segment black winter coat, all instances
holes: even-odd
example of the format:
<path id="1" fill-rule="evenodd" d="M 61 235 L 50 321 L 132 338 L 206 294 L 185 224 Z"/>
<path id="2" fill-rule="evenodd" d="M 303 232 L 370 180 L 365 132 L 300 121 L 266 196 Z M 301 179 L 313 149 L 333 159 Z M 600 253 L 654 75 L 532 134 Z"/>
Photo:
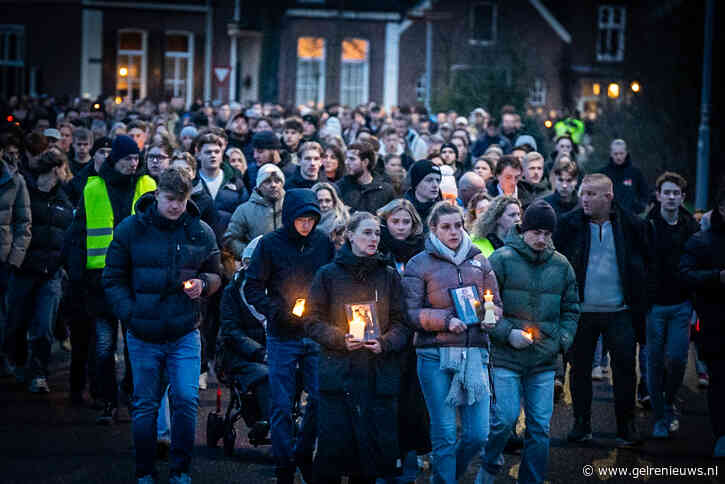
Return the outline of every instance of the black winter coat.
<path id="1" fill-rule="evenodd" d="M 533 202 L 535 198 L 533 194 L 529 190 L 525 184 L 521 180 L 517 184 L 517 196 L 522 205 L 523 209 L 527 208 L 529 204 Z M 498 181 L 495 177 L 487 183 L 486 188 L 487 192 L 491 197 L 495 198 L 500 195 L 498 188 Z"/>
<path id="2" fill-rule="evenodd" d="M 700 335 L 703 351 L 707 358 L 722 358 L 722 352 L 725 345 L 725 329 L 723 325 L 723 316 L 725 312 L 725 286 L 720 279 L 720 272 L 725 269 L 725 222 L 716 207 L 711 216 L 711 227 L 707 230 L 699 232 L 692 236 L 686 244 L 681 258 L 679 267 L 681 278 L 687 287 L 695 292 L 694 305 L 700 320 Z"/>
<path id="3" fill-rule="evenodd" d="M 575 194 L 572 195 L 572 201 L 566 202 L 561 198 L 557 191 L 555 191 L 549 195 L 542 198 L 545 201 L 550 204 L 555 211 L 558 217 L 560 217 L 565 213 L 570 211 L 576 208 L 579 203 L 579 197 Z"/>
<path id="4" fill-rule="evenodd" d="M 218 230 L 220 230 L 219 215 L 214 201 L 201 180 L 197 179 L 192 190 L 191 199 L 196 205 L 199 210 L 201 220 L 208 224 L 213 229 L 217 235 L 217 240 L 219 241 L 223 235 L 223 232 L 219 233 Z"/>
<path id="5" fill-rule="evenodd" d="M 73 178 L 67 185 L 66 190 L 73 206 L 77 206 L 83 194 L 84 189 L 89 177 L 99 175 L 95 169 L 95 164 L 91 161 L 84 166 Z"/>
<path id="6" fill-rule="evenodd" d="M 623 285 L 624 300 L 632 312 L 643 314 L 648 310 L 647 291 L 647 270 L 651 262 L 651 233 L 649 224 L 632 213 L 621 209 L 614 201 L 611 216 L 613 227 L 619 274 Z M 554 236 L 555 249 L 566 257 L 575 270 L 579 291 L 580 301 L 584 302 L 584 294 L 590 246 L 590 220 L 581 207 L 565 214 L 559 218 Z"/>
<path id="7" fill-rule="evenodd" d="M 145 341 L 157 343 L 174 341 L 199 327 L 201 316 L 201 298 L 192 301 L 183 291 L 183 282 L 206 273 L 220 274 L 220 255 L 212 229 L 200 220 L 198 209 L 191 201 L 187 206 L 187 211 L 177 221 L 170 221 L 159 214 L 153 194 L 146 194 L 140 198 L 136 205 L 136 214 L 128 218 L 118 225 L 107 253 L 102 282 L 106 293 L 106 298 L 117 318 L 127 323 L 129 329 L 136 337 Z"/>
<path id="8" fill-rule="evenodd" d="M 236 171 L 231 166 L 223 165 L 223 180 L 216 197 L 213 200 L 218 216 L 216 226 L 212 226 L 215 233 L 223 235 L 226 230 L 227 226 L 232 215 L 238 206 L 248 200 L 250 195 L 241 177 L 236 176 Z M 211 197 L 211 194 L 205 182 L 201 180 L 205 192 Z"/>
<path id="9" fill-rule="evenodd" d="M 341 199 L 350 209 L 351 214 L 357 211 L 366 211 L 375 214 L 377 210 L 395 198 L 393 187 L 379 176 L 374 176 L 372 182 L 366 185 L 360 185 L 352 175 L 347 175 L 337 182 L 336 186 Z"/>
<path id="10" fill-rule="evenodd" d="M 411 188 L 406 191 L 403 197 L 405 199 L 412 203 L 421 219 L 424 228 L 424 232 L 428 232 L 428 227 L 427 220 L 434 205 L 443 199 L 440 192 L 435 200 L 428 202 L 421 202 L 415 197 L 415 188 Z"/>
<path id="11" fill-rule="evenodd" d="M 355 257 L 348 243 L 339 251 L 333 263 L 326 265 L 319 270 L 311 287 L 305 325 L 309 336 L 320 344 L 321 349 L 318 373 L 320 400 L 318 423 L 318 444 L 315 464 L 319 473 L 325 476 L 352 476 L 375 477 L 393 474 L 399 453 L 397 430 L 398 402 L 401 379 L 401 351 L 406 348 L 410 337 L 409 331 L 404 324 L 404 306 L 399 295 L 402 291 L 400 278 L 395 270 L 388 267 L 382 257 Z M 348 352 L 345 346 L 345 335 L 349 332 L 345 308 L 346 303 L 374 302 L 381 335 L 378 339 L 384 351 L 377 355 L 365 349 Z"/>
<path id="12" fill-rule="evenodd" d="M 31 242 L 20 270 L 24 273 L 48 277 L 52 277 L 64 263 L 63 258 L 63 249 L 66 231 L 73 221 L 73 207 L 64 189 L 59 183 L 48 192 L 41 191 L 37 188 L 36 181 L 31 178 L 27 182 L 33 223 Z"/>
<path id="13" fill-rule="evenodd" d="M 286 191 L 287 190 L 298 188 L 299 189 L 305 188 L 309 189 L 310 188 L 320 181 L 323 181 L 319 175 L 317 180 L 308 180 L 303 178 L 300 171 L 300 167 L 297 167 L 293 174 L 293 176 L 286 178 L 286 182 L 284 187 Z M 319 172 L 322 173 L 322 170 Z"/>
<path id="14" fill-rule="evenodd" d="M 224 370 L 228 376 L 234 376 L 237 383 L 241 385 L 241 391 L 245 392 L 257 382 L 267 377 L 268 371 L 265 361 L 266 343 L 265 325 L 266 321 L 262 315 L 248 305 L 243 293 L 244 289 L 245 275 L 244 271 L 238 271 L 225 288 L 221 299 L 220 314 L 221 323 L 220 354 Z"/>
<path id="15" fill-rule="evenodd" d="M 258 244 L 247 272 L 247 281 L 245 285 L 245 295 L 248 302 L 267 318 L 269 335 L 285 339 L 299 339 L 304 337 L 304 328 L 301 320 L 291 313 L 298 298 L 306 299 L 311 284 L 316 272 L 319 268 L 333 260 L 335 249 L 333 244 L 325 233 L 316 228 L 306 237 L 300 236 L 294 228 L 294 220 L 305 214 L 315 213 L 320 215 L 315 192 L 305 189 L 296 189 L 286 192 L 282 209 L 282 227 L 263 236 Z"/>
<path id="16" fill-rule="evenodd" d="M 641 170 L 637 167 L 633 165 L 629 153 L 625 161 L 622 165 L 618 165 L 610 158 L 609 164 L 601 171 L 613 181 L 614 195 L 614 199 L 618 202 L 620 206 L 636 214 L 642 213 L 647 206 L 649 195 L 649 191 L 647 182 Z"/>

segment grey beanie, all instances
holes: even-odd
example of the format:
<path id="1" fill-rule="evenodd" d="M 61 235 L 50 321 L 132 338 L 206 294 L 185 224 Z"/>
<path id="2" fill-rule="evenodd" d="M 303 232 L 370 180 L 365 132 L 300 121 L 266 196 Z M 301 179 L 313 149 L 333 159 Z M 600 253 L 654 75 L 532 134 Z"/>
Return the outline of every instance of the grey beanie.
<path id="1" fill-rule="evenodd" d="M 187 136 L 191 137 L 192 138 L 196 138 L 198 134 L 198 130 L 195 127 L 191 125 L 187 125 L 181 130 L 180 134 L 180 138 Z"/>
<path id="2" fill-rule="evenodd" d="M 255 187 L 259 188 L 258 187 L 273 174 L 277 175 L 281 180 L 283 185 L 285 182 L 285 177 L 281 169 L 276 165 L 272 163 L 267 163 L 258 169 Z"/>

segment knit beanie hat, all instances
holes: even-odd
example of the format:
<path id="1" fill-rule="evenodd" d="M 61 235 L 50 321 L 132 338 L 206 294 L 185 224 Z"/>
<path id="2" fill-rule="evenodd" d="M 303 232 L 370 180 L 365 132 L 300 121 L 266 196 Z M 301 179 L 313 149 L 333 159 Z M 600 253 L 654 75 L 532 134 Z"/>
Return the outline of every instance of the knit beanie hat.
<path id="1" fill-rule="evenodd" d="M 114 164 L 121 159 L 130 155 L 139 155 L 139 148 L 135 141 L 130 137 L 126 135 L 117 135 L 113 141 L 111 153 L 108 158 L 111 163 Z"/>
<path id="2" fill-rule="evenodd" d="M 193 138 L 192 139 L 196 138 L 198 134 L 198 130 L 194 126 L 190 125 L 187 125 L 181 130 L 180 134 L 180 138 L 182 138 L 186 136 Z"/>
<path id="3" fill-rule="evenodd" d="M 527 134 L 524 134 L 517 137 L 515 141 L 514 148 L 521 147 L 525 145 L 529 145 L 533 150 L 533 151 L 537 151 L 537 144 L 535 140 L 532 136 Z"/>
<path id="4" fill-rule="evenodd" d="M 447 143 L 442 144 L 440 150 L 441 154 L 444 148 L 451 148 L 454 152 L 456 156 L 457 161 L 459 157 L 459 153 L 457 148 L 456 145 L 450 142 L 445 142 Z"/>
<path id="5" fill-rule="evenodd" d="M 260 187 L 262 183 L 268 179 L 273 174 L 277 175 L 281 179 L 283 186 L 285 182 L 285 177 L 281 169 L 276 165 L 272 163 L 268 163 L 260 167 L 257 173 L 256 183 L 255 187 Z"/>
<path id="6" fill-rule="evenodd" d="M 531 230 L 546 230 L 554 232 L 557 222 L 557 217 L 556 213 L 549 203 L 540 199 L 534 202 L 528 207 L 524 213 L 521 228 L 521 233 Z"/>
<path id="7" fill-rule="evenodd" d="M 412 165 L 410 169 L 411 187 L 414 191 L 420 182 L 429 174 L 434 173 L 442 176 L 440 168 L 428 160 L 420 160 Z"/>
<path id="8" fill-rule="evenodd" d="M 281 149 L 281 143 L 279 139 L 273 131 L 269 130 L 266 130 L 255 133 L 252 139 L 252 144 L 253 148 L 262 150 L 267 149 L 277 150 Z"/>
<path id="9" fill-rule="evenodd" d="M 90 152 L 91 157 L 95 156 L 95 154 L 99 149 L 104 148 L 112 148 L 112 140 L 107 137 L 103 137 L 96 139 L 94 143 Z"/>

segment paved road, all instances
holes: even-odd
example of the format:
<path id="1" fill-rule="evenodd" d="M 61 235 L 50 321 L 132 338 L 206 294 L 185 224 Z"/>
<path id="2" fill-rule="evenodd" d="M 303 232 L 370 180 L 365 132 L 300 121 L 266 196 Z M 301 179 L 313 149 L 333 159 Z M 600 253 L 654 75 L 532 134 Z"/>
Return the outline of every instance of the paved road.
<path id="1" fill-rule="evenodd" d="M 48 395 L 33 395 L 16 386 L 11 378 L 0 381 L 0 483 L 96 483 L 109 484 L 133 482 L 134 457 L 130 423 L 119 423 L 111 427 L 99 427 L 94 422 L 97 412 L 89 408 L 73 408 L 68 403 L 68 383 L 69 354 L 55 348 L 53 355 L 53 377 L 49 380 L 53 391 Z M 682 430 L 670 441 L 648 441 L 642 448 L 635 450 L 614 450 L 611 445 L 615 436 L 612 387 L 608 382 L 595 383 L 593 418 L 595 442 L 585 447 L 567 445 L 565 438 L 572 422 L 571 405 L 566 402 L 557 406 L 552 422 L 552 443 L 548 483 L 589 483 L 607 480 L 614 482 L 635 482 L 648 481 L 662 483 L 701 482 L 719 482 L 716 478 L 708 477 L 618 477 L 583 477 L 584 466 L 590 465 L 600 469 L 617 466 L 630 470 L 649 466 L 698 467 L 717 466 L 709 457 L 712 441 L 704 392 L 697 388 L 694 373 L 690 364 L 682 394 Z M 251 449 L 243 439 L 238 440 L 238 452 L 233 458 L 224 457 L 220 449 L 206 449 L 205 417 L 214 408 L 216 383 L 212 383 L 209 390 L 202 392 L 196 438 L 196 453 L 192 473 L 195 483 L 274 483 L 273 468 L 269 459 L 269 448 Z M 519 457 L 507 454 L 505 470 L 497 482 L 507 483 L 516 481 Z M 472 483 L 478 463 L 474 462 L 462 482 Z M 641 428 L 649 430 L 648 414 L 641 412 L 638 417 Z M 159 466 L 162 478 L 168 473 L 164 463 Z M 417 483 L 425 483 L 427 475 L 421 473 Z"/>

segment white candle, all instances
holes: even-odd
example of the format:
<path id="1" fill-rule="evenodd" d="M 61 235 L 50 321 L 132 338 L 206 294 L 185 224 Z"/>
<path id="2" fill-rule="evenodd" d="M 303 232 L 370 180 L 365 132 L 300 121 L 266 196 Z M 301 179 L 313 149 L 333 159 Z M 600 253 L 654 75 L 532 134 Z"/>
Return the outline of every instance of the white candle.
<path id="1" fill-rule="evenodd" d="M 355 315 L 349 323 L 350 334 L 352 335 L 354 339 L 361 340 L 361 342 L 364 338 L 365 322 L 359 318 Z"/>
<path id="2" fill-rule="evenodd" d="M 496 324 L 496 320 L 494 310 L 495 306 L 493 302 L 493 295 L 490 290 L 486 290 L 484 294 L 484 305 L 485 313 L 483 322 L 483 326 L 487 328 L 493 328 Z"/>

